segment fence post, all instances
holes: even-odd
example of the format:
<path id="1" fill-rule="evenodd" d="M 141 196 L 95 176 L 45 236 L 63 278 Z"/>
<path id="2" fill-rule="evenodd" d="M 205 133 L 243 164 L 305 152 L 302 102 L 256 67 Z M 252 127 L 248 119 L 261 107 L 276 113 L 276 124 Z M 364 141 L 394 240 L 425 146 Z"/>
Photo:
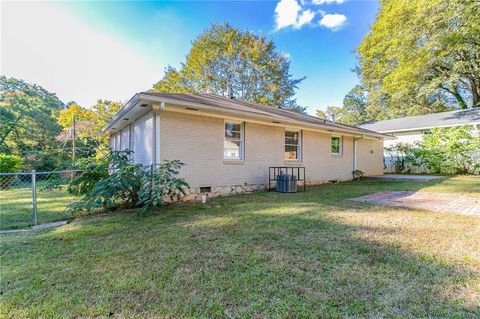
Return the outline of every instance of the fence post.
<path id="1" fill-rule="evenodd" d="M 37 203 L 36 184 L 36 171 L 34 170 L 31 171 L 32 191 L 32 212 L 33 224 L 36 225 L 37 225 Z"/>
<path id="2" fill-rule="evenodd" d="M 152 198 L 153 192 L 153 186 L 154 188 L 153 179 L 153 174 L 154 170 L 153 163 L 151 163 L 150 168 L 150 199 Z"/>

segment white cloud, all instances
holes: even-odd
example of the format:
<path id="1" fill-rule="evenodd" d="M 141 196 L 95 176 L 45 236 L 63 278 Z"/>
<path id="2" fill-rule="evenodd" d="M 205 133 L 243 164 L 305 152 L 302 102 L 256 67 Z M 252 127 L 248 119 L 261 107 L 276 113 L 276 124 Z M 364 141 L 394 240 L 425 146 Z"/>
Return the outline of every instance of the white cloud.
<path id="1" fill-rule="evenodd" d="M 333 30 L 337 30 L 343 26 L 347 21 L 347 17 L 345 15 L 341 14 L 325 14 L 319 22 L 320 25 Z"/>
<path id="2" fill-rule="evenodd" d="M 275 16 L 276 28 L 277 30 L 291 26 L 298 29 L 307 24 L 311 22 L 315 16 L 314 12 L 308 9 L 307 10 L 303 10 L 300 4 L 295 0 L 280 0 L 277 4 L 275 11 Z"/>
<path id="3" fill-rule="evenodd" d="M 162 76 L 163 68 L 141 52 L 141 50 L 121 39 L 114 37 L 111 33 L 102 32 L 57 3 L 21 3 L 7 2 L 2 4 L 1 63 L 1 74 L 22 79 L 28 82 L 37 84 L 54 93 L 64 102 L 74 100 L 84 106 L 90 107 L 97 99 L 126 100 L 136 92 L 151 88 L 152 84 Z"/>
<path id="4" fill-rule="evenodd" d="M 275 17 L 277 29 L 280 29 L 286 27 L 295 25 L 297 19 L 298 13 L 300 10 L 300 5 L 294 0 L 280 0 L 277 5 L 275 9 Z"/>
<path id="5" fill-rule="evenodd" d="M 315 15 L 315 14 L 313 11 L 309 10 L 304 10 L 298 18 L 297 22 L 295 25 L 296 28 L 300 28 L 304 25 L 310 23 L 313 19 Z"/>
<path id="6" fill-rule="evenodd" d="M 316 5 L 327 4 L 337 3 L 338 4 L 344 3 L 347 0 L 312 0 L 312 4 Z"/>

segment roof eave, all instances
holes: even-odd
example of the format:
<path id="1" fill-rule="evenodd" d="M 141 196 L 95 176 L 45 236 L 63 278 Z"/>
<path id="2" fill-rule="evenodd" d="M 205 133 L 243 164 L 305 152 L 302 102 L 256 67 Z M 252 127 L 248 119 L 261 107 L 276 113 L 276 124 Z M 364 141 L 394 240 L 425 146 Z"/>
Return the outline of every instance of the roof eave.
<path id="1" fill-rule="evenodd" d="M 272 122 L 280 121 L 284 124 L 309 129 L 320 129 L 327 132 L 340 133 L 348 134 L 359 137 L 369 136 L 374 138 L 391 139 L 396 137 L 366 129 L 358 130 L 352 129 L 352 130 L 340 128 L 334 126 L 310 123 L 302 121 L 290 119 L 289 118 L 273 114 L 264 115 L 259 112 L 249 111 L 240 111 L 227 108 L 221 109 L 222 113 L 228 116 L 244 118 L 261 119 L 267 123 Z M 164 103 L 174 107 L 176 106 L 193 107 L 200 110 L 214 112 L 218 114 L 220 108 L 206 104 L 191 102 L 174 99 L 142 93 L 136 93 L 108 123 L 102 130 L 102 133 L 106 133 L 128 112 L 136 106 L 140 101 Z"/>
<path id="2" fill-rule="evenodd" d="M 231 110 L 233 109 L 225 108 L 221 110 L 225 113 L 228 113 L 232 116 L 236 116 L 243 117 L 247 114 L 255 118 L 263 118 L 268 122 L 269 120 L 276 119 L 282 121 L 282 123 L 308 128 L 315 128 L 322 127 L 324 131 L 342 133 L 347 133 L 359 136 L 370 136 L 378 138 L 395 139 L 395 137 L 385 134 L 368 130 L 363 131 L 344 129 L 328 125 L 316 124 L 289 119 L 285 117 L 272 114 L 266 115 L 260 114 L 256 112 Z M 175 105 L 193 107 L 200 109 L 218 112 L 219 108 L 217 107 L 206 104 L 184 101 L 157 96 L 139 93 L 138 96 L 140 100 L 147 100 L 153 102 L 163 102 L 174 106 Z"/>

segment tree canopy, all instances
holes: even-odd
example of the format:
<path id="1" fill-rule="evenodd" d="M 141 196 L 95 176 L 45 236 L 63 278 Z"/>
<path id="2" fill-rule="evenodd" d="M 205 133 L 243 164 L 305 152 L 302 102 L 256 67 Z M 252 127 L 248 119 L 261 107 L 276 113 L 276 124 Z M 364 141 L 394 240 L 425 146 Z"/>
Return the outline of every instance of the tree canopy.
<path id="1" fill-rule="evenodd" d="M 56 121 L 63 127 L 63 132 L 56 138 L 65 144 L 72 141 L 70 131 L 72 127 L 73 118 L 75 118 L 76 125 L 76 131 L 78 139 L 78 155 L 93 155 L 98 152 L 105 153 L 108 149 L 108 137 L 101 133 L 101 129 L 106 125 L 108 121 L 121 107 L 121 103 L 99 99 L 95 105 L 88 109 L 82 107 L 74 102 L 67 105 L 66 109 L 60 111 Z"/>
<path id="2" fill-rule="evenodd" d="M 393 0 L 381 0 L 379 12 L 369 34 L 365 37 L 358 50 L 361 79 L 368 93 L 367 116 L 373 119 L 381 119 L 429 113 L 459 108 L 476 107 L 480 105 L 480 2 L 473 0 L 421 0 L 415 1 Z"/>
<path id="3" fill-rule="evenodd" d="M 76 118 L 77 146 L 76 157 L 86 157 L 93 156 L 108 149 L 108 137 L 100 132 L 107 122 L 121 107 L 121 103 L 104 100 L 99 100 L 89 110 L 71 101 L 66 106 L 52 93 L 37 85 L 30 84 L 18 79 L 0 76 L 0 153 L 20 156 L 24 161 L 23 169 L 49 170 L 70 165 L 72 136 L 71 137 L 72 118 Z"/>
<path id="4" fill-rule="evenodd" d="M 380 9 L 368 35 L 363 40 L 357 50 L 359 65 L 355 70 L 361 83 L 352 89 L 345 97 L 342 107 L 330 107 L 324 112 L 319 112 L 319 116 L 324 116 L 331 119 L 334 115 L 337 121 L 347 124 L 356 124 L 369 120 L 380 120 L 432 113 L 480 106 L 480 2 L 473 0 L 421 0 L 415 1 L 393 0 L 380 0 Z"/>
<path id="5" fill-rule="evenodd" d="M 54 160 L 49 156 L 43 156 L 47 153 L 51 153 L 57 147 L 55 137 L 60 133 L 61 129 L 56 120 L 56 114 L 63 108 L 63 104 L 56 96 L 37 85 L 33 85 L 17 79 L 0 76 L 0 123 L 0 153 L 20 155 L 26 158 L 26 164 L 36 163 L 36 168 L 49 168 L 54 164 Z"/>
<path id="6" fill-rule="evenodd" d="M 339 122 L 344 124 L 353 125 L 363 122 L 367 119 L 366 108 L 367 95 L 365 89 L 361 85 L 357 85 L 352 89 L 350 90 L 344 98 L 342 107 L 331 106 L 327 107 L 326 111 L 317 110 L 317 116 L 323 118 L 336 122 Z"/>
<path id="7" fill-rule="evenodd" d="M 262 36 L 258 36 L 248 31 L 241 31 L 227 24 L 214 24 L 194 40 L 185 61 L 179 70 L 172 67 L 168 67 L 163 78 L 153 86 L 152 91 L 157 92 L 184 93 L 211 93 L 227 97 L 233 97 L 256 103 L 303 111 L 304 108 L 299 107 L 293 97 L 297 86 L 304 78 L 293 79 L 289 71 L 290 61 L 284 53 L 277 51 L 274 43 Z"/>

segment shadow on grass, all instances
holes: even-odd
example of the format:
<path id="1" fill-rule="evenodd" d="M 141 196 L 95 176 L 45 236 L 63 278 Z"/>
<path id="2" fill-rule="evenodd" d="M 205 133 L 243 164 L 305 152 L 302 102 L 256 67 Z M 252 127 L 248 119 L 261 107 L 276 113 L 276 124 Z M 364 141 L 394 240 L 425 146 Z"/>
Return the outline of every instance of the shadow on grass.
<path id="1" fill-rule="evenodd" d="M 393 229 L 370 225 L 349 225 L 337 216 L 352 210 L 364 213 L 371 207 L 344 200 L 350 196 L 370 191 L 368 185 L 337 185 L 314 189 L 310 192 L 285 196 L 273 193 L 263 193 L 212 200 L 207 206 L 196 204 L 179 204 L 143 218 L 134 215 L 116 214 L 112 216 L 101 216 L 61 229 L 51 230 L 28 237 L 13 237 L 4 245 L 2 274 L 3 304 L 7 314 L 45 314 L 52 310 L 57 317 L 106 316 L 111 313 L 118 316 L 231 317 L 461 317 L 472 318 L 480 315 L 477 287 L 471 285 L 480 279 L 478 271 L 446 262 L 434 254 L 428 255 L 417 254 L 402 247 L 401 243 L 382 242 L 369 235 L 378 232 L 388 235 Z M 372 185 L 376 192 L 380 185 Z"/>

